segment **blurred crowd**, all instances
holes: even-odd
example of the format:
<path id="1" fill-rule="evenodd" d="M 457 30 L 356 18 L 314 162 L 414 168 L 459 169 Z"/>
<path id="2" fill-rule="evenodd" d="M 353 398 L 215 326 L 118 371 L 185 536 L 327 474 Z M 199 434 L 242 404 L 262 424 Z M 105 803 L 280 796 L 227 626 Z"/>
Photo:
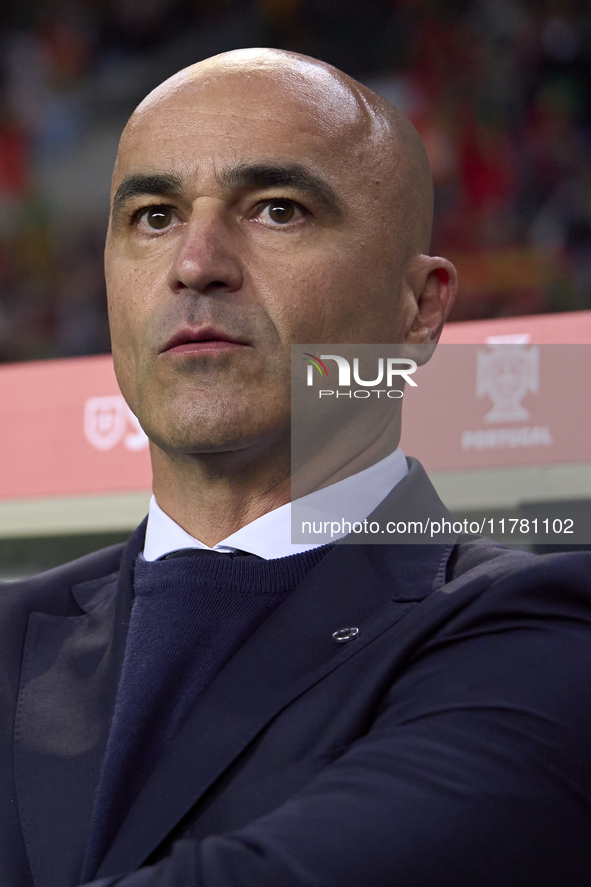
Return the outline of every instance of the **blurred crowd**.
<path id="1" fill-rule="evenodd" d="M 436 189 L 436 222 L 432 251 L 454 259 L 460 271 L 461 293 L 452 318 L 458 320 L 591 308 L 591 3 L 583 0 L 238 0 L 3 0 L 0 19 L 0 360 L 9 361 L 97 353 L 110 350 L 101 264 L 110 174 L 119 132 L 136 103 L 157 83 L 188 63 L 240 46 L 276 46 L 320 57 L 361 80 L 406 111 L 424 137 L 431 159 Z"/>

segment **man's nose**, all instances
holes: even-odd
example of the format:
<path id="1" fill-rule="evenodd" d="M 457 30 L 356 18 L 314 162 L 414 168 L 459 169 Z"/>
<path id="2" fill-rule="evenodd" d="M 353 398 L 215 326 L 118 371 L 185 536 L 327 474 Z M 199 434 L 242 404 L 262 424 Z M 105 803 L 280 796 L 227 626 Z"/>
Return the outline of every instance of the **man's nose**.
<path id="1" fill-rule="evenodd" d="M 242 286 L 244 277 L 242 262 L 238 254 L 240 233 L 224 215 L 223 208 L 212 204 L 195 208 L 190 218 L 183 229 L 168 277 L 168 285 L 175 294 L 187 290 L 203 295 L 238 291 Z"/>

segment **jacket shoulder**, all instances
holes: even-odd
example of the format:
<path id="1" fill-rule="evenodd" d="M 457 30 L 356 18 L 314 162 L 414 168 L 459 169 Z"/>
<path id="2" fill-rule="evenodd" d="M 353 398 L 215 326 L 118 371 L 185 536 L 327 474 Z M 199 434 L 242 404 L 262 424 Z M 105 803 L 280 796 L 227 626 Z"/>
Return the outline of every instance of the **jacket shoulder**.
<path id="1" fill-rule="evenodd" d="M 71 595 L 72 588 L 88 582 L 100 582 L 117 573 L 126 544 L 120 543 L 78 558 L 70 562 L 22 579 L 0 583 L 0 608 L 15 605 L 19 608 L 32 609 L 48 612 L 63 612 L 64 606 L 69 612 L 71 604 L 73 613 L 79 609 Z"/>
<path id="2" fill-rule="evenodd" d="M 476 606 L 468 605 L 469 612 L 480 612 L 480 617 L 488 608 L 492 617 L 496 619 L 500 608 L 505 613 L 513 612 L 524 625 L 527 621 L 526 614 L 557 620 L 574 618 L 591 627 L 591 551 L 577 551 L 546 554 L 535 554 L 507 549 L 491 544 L 481 548 L 476 541 L 473 549 L 457 551 L 456 571 L 440 590 L 453 599 L 456 592 L 466 593 Z"/>
<path id="3" fill-rule="evenodd" d="M 133 560 L 142 547 L 145 531 L 145 520 L 135 531 L 127 542 L 113 545 L 27 578 L 14 581 L 0 583 L 0 611 L 7 612 L 5 607 L 28 611 L 35 610 L 43 612 L 67 615 L 74 615 L 87 608 L 86 603 L 92 596 L 91 591 L 97 590 L 117 577 L 124 557 Z"/>
<path id="4" fill-rule="evenodd" d="M 466 582 L 486 575 L 493 579 L 536 564 L 542 556 L 525 551 L 508 547 L 484 537 L 472 538 L 467 541 L 460 542 L 454 546 L 449 558 L 446 575 L 447 583 L 457 579 Z"/>

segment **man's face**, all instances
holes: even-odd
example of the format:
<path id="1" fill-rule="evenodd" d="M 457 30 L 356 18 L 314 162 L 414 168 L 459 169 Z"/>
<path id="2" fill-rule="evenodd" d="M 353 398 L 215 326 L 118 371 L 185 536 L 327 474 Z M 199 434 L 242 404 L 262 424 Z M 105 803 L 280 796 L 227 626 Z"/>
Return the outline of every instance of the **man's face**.
<path id="1" fill-rule="evenodd" d="M 150 102 L 137 112 L 122 141 L 113 183 L 116 196 L 106 249 L 106 273 L 114 359 L 121 390 L 151 439 L 165 452 L 196 453 L 233 450 L 289 439 L 290 344 L 294 343 L 397 342 L 405 337 L 407 320 L 400 309 L 402 262 L 385 183 L 376 167 L 369 117 L 345 88 L 334 82 L 317 86 L 297 83 L 297 75 L 272 78 L 258 73 L 210 72 Z"/>

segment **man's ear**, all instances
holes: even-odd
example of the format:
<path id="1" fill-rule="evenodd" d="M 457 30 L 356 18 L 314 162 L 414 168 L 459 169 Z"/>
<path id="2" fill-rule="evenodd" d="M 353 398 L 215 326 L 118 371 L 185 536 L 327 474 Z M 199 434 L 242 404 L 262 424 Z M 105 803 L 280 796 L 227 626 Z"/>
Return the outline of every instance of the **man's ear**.
<path id="1" fill-rule="evenodd" d="M 407 269 L 406 279 L 407 287 L 414 295 L 413 315 L 407 331 L 406 342 L 411 345 L 437 345 L 444 324 L 453 305 L 457 289 L 457 273 L 453 264 L 445 258 L 420 255 L 412 259 Z"/>

